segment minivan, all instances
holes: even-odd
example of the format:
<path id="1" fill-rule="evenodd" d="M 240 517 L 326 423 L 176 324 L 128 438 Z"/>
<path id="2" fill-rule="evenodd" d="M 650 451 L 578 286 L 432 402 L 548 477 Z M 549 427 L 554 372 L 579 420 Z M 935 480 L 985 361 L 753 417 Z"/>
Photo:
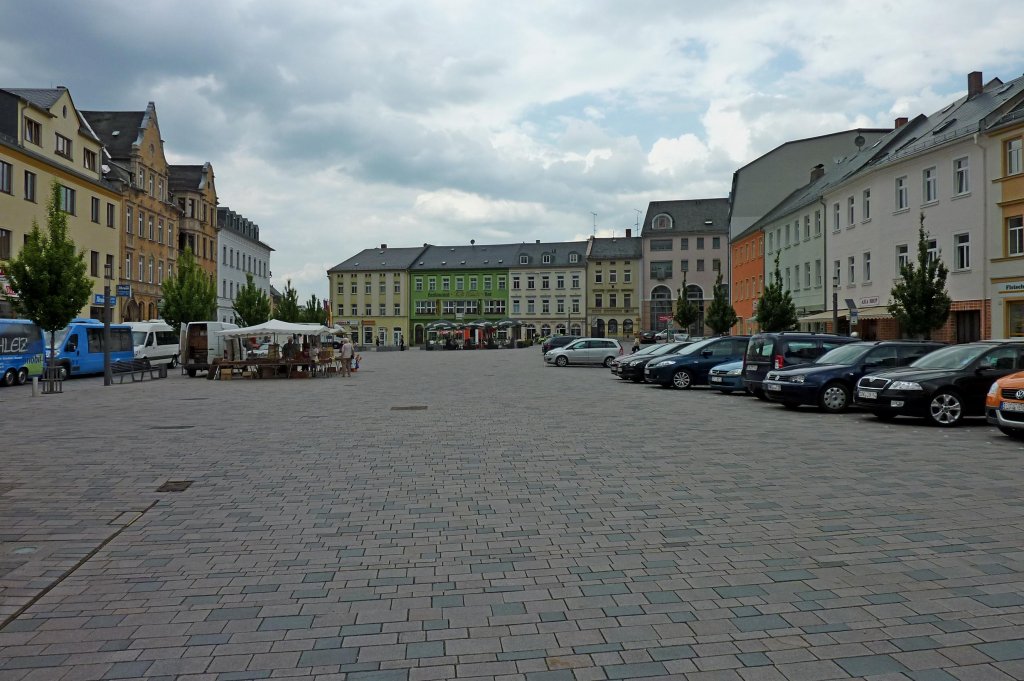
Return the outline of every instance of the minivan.
<path id="1" fill-rule="evenodd" d="M 565 346 L 551 350 L 544 354 L 545 363 L 563 367 L 569 364 L 600 364 L 608 367 L 615 358 L 623 354 L 623 349 L 618 340 L 603 338 L 582 338 L 572 342 Z"/>
<path id="2" fill-rule="evenodd" d="M 176 367 L 179 359 L 179 337 L 171 326 L 162 320 L 151 320 L 146 322 L 129 322 L 132 332 L 135 358 L 148 358 L 152 364 L 165 364 L 170 368 Z"/>
<path id="3" fill-rule="evenodd" d="M 42 372 L 44 349 L 42 330 L 33 322 L 26 319 L 0 319 L 0 386 L 24 385 L 31 377 L 41 376 Z"/>
<path id="4" fill-rule="evenodd" d="M 98 319 L 75 319 L 66 327 L 53 333 L 54 355 L 48 359 L 47 364 L 58 367 L 61 380 L 72 376 L 104 373 L 104 346 L 103 342 L 104 326 Z M 132 330 L 127 324 L 110 324 L 111 343 L 110 354 L 110 362 L 133 360 Z M 47 355 L 50 350 L 50 334 L 47 332 L 45 342 Z"/>
<path id="5" fill-rule="evenodd" d="M 811 363 L 825 353 L 840 346 L 861 340 L 857 338 L 832 334 L 793 331 L 795 332 L 766 332 L 753 335 L 748 342 L 746 352 L 743 358 L 743 382 L 748 391 L 760 399 L 766 400 L 762 385 L 767 372 L 799 364 Z"/>
<path id="6" fill-rule="evenodd" d="M 182 367 L 190 377 L 195 377 L 198 371 L 209 371 L 211 364 L 215 358 L 223 358 L 231 341 L 216 332 L 239 328 L 236 324 L 216 321 L 196 321 L 182 325 L 179 341 Z"/>

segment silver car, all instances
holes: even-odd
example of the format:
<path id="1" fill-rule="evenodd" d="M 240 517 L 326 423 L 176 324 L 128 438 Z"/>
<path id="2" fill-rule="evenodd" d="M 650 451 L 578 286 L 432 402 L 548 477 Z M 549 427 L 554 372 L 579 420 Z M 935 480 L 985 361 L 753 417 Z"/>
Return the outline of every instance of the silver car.
<path id="1" fill-rule="evenodd" d="M 608 367 L 614 359 L 624 354 L 621 344 L 616 339 L 600 338 L 581 338 L 563 347 L 548 351 L 544 356 L 545 363 L 560 366 L 566 366 L 570 364 L 598 364 Z"/>

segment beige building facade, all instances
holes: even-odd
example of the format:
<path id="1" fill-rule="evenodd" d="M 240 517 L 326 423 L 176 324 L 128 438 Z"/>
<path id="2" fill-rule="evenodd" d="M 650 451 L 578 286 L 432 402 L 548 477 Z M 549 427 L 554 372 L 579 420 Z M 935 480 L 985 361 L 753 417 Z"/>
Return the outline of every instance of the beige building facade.
<path id="1" fill-rule="evenodd" d="M 207 162 L 202 165 L 170 165 L 168 173 L 171 197 L 180 215 L 177 236 L 177 247 L 179 255 L 187 248 L 191 249 L 198 263 L 215 283 L 217 275 L 218 230 L 217 217 L 217 197 L 214 172 L 211 163 Z"/>
<path id="2" fill-rule="evenodd" d="M 589 336 L 616 338 L 629 348 L 633 339 L 641 330 L 639 286 L 643 251 L 641 238 L 632 236 L 632 230 L 626 229 L 626 237 L 601 238 L 593 237 L 586 243 L 586 292 L 588 325 L 583 326 Z"/>

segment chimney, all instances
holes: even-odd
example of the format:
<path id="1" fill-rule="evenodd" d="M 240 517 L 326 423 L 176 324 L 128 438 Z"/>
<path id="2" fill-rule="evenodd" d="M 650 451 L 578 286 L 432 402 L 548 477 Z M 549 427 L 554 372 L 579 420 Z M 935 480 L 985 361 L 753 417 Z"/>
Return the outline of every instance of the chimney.
<path id="1" fill-rule="evenodd" d="M 385 250 L 387 248 L 387 244 L 381 244 L 380 247 L 381 250 Z"/>
<path id="2" fill-rule="evenodd" d="M 631 238 L 632 230 L 631 228 L 627 228 L 625 231 L 625 234 L 626 238 Z"/>
<path id="3" fill-rule="evenodd" d="M 813 182 L 822 177 L 825 173 L 825 169 L 823 164 L 816 164 L 812 169 L 810 175 L 810 182 Z"/>
<path id="4" fill-rule="evenodd" d="M 983 92 L 982 72 L 979 71 L 975 71 L 968 74 L 968 100 Z"/>
<path id="5" fill-rule="evenodd" d="M 898 129 L 908 123 L 908 117 L 896 117 L 894 124 L 894 128 Z"/>

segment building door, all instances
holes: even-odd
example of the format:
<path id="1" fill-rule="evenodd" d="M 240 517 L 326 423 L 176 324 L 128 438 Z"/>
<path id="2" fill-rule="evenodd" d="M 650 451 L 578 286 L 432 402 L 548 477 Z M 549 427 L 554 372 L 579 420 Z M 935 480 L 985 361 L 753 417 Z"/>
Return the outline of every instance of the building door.
<path id="1" fill-rule="evenodd" d="M 660 285 L 653 290 L 650 305 L 650 329 L 657 331 L 667 329 L 673 323 L 671 319 L 673 310 L 673 304 L 671 290 L 666 286 Z"/>
<path id="2" fill-rule="evenodd" d="M 414 329 L 414 335 L 415 341 L 414 341 L 417 346 L 423 345 L 424 341 L 424 327 L 421 325 L 416 325 Z"/>
<path id="3" fill-rule="evenodd" d="M 965 343 L 977 341 L 981 339 L 981 322 L 980 311 L 975 310 L 971 311 L 961 311 L 955 312 L 956 338 L 956 343 Z"/>

